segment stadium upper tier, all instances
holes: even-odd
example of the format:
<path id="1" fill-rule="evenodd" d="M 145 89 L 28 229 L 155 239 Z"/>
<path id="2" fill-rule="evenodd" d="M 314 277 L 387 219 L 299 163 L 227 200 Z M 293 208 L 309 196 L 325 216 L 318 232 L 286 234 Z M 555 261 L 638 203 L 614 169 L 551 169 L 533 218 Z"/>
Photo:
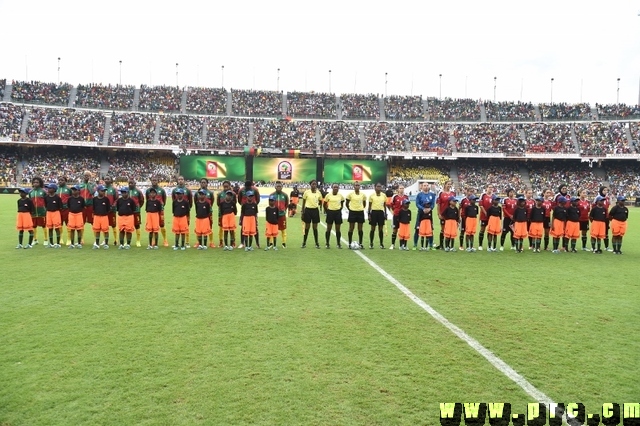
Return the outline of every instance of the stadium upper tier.
<path id="1" fill-rule="evenodd" d="M 51 83 L 35 81 L 13 81 L 8 85 L 6 79 L 0 79 L 0 101 L 22 104 L 41 104 L 74 108 L 91 108 L 126 111 L 138 111 L 247 117 L 287 117 L 310 119 L 367 120 L 384 121 L 466 121 L 470 122 L 503 121 L 555 121 L 627 120 L 640 119 L 640 107 L 621 104 L 606 105 L 596 104 L 594 108 L 585 103 L 573 104 L 559 103 L 538 105 L 524 102 L 495 102 L 470 99 L 458 99 L 411 96 L 391 96 L 385 97 L 374 94 L 342 94 L 306 92 L 283 92 L 260 90 L 243 90 L 216 88 L 157 86 L 142 85 L 138 88 L 131 86 L 91 84 L 74 86 L 68 83 Z"/>

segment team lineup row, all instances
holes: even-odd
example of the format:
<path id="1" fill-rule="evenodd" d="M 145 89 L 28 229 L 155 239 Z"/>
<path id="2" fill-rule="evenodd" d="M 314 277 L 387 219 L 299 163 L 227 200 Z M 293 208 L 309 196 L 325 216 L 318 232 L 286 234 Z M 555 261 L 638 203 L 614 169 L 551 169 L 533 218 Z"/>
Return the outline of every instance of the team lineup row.
<path id="1" fill-rule="evenodd" d="M 577 239 L 582 239 L 582 250 L 602 253 L 602 247 L 619 255 L 628 217 L 625 197 L 618 197 L 611 210 L 607 187 L 602 187 L 594 202 L 586 200 L 586 191 L 582 191 L 579 198 L 569 196 L 566 185 L 561 185 L 555 197 L 550 189 L 534 199 L 531 189 L 520 195 L 510 188 L 502 201 L 489 185 L 479 198 L 470 187 L 459 202 L 451 188 L 452 182 L 448 180 L 437 195 L 432 185 L 424 183 L 415 200 L 417 211 L 413 235 L 413 250 L 429 250 L 437 248 L 449 252 L 455 251 L 454 242 L 459 237 L 460 250 L 475 252 L 474 241 L 478 233 L 478 250 L 482 250 L 485 233 L 488 241 L 487 252 L 495 251 L 504 249 L 506 237 L 510 237 L 511 249 L 521 254 L 525 238 L 529 240 L 529 248 L 535 252 L 549 249 L 549 240 L 553 239 L 553 252 L 567 251 L 576 252 Z M 84 225 L 90 223 L 95 239 L 94 248 L 109 248 L 109 228 L 113 230 L 114 244 L 129 250 L 134 232 L 140 247 L 142 214 L 144 208 L 150 250 L 158 248 L 159 234 L 163 237 L 164 245 L 168 246 L 164 221 L 167 203 L 167 192 L 152 178 L 152 185 L 143 193 L 131 179 L 128 187 L 114 188 L 111 178 L 105 177 L 103 186 L 91 183 L 91 172 L 85 172 L 83 182 L 69 187 L 65 177 L 60 177 L 57 184 L 44 184 L 40 177 L 33 178 L 31 189 L 20 188 L 17 224 L 19 242 L 17 248 L 30 248 L 37 243 L 37 227 L 46 228 L 48 247 L 61 247 L 63 225 L 67 228 L 68 248 L 82 248 Z M 348 212 L 348 244 L 350 249 L 363 249 L 364 222 L 369 222 L 369 248 L 374 248 L 374 238 L 377 230 L 380 248 L 384 248 L 384 231 L 388 213 L 392 214 L 393 230 L 390 249 L 394 249 L 398 238 L 400 250 L 407 250 L 411 234 L 412 212 L 409 199 L 401 185 L 391 192 L 383 193 L 381 184 L 375 184 L 375 191 L 367 197 L 356 183 L 352 192 L 342 196 L 336 183 L 328 193 L 324 191 L 312 180 L 309 188 L 301 195 L 296 186 L 288 196 L 279 181 L 270 197 L 265 212 L 266 250 L 277 249 L 277 236 L 282 235 L 282 248 L 287 244 L 287 218 L 295 216 L 300 199 L 304 232 L 302 248 L 306 247 L 309 233 L 312 229 L 316 249 L 320 247 L 317 226 L 324 211 L 326 225 L 325 246 L 330 248 L 330 237 L 334 230 L 338 248 L 342 248 L 341 226 L 344 206 Z M 174 251 L 190 248 L 191 210 L 195 210 L 196 247 L 202 251 L 215 246 L 213 238 L 213 206 L 218 208 L 219 245 L 225 250 L 233 250 L 236 246 L 235 234 L 239 226 L 241 238 L 239 246 L 252 252 L 254 240 L 259 249 L 258 212 L 259 189 L 250 181 L 235 191 L 226 180 L 217 195 L 208 189 L 208 179 L 202 179 L 195 197 L 185 186 L 184 178 L 180 176 L 171 196 L 172 231 L 175 236 Z M 433 246 L 434 210 L 441 225 L 439 245 Z M 590 229 L 591 247 L 587 248 L 587 233 Z M 613 234 L 612 249 L 609 249 L 609 231 Z M 24 244 L 24 231 L 29 233 L 28 243 Z M 357 242 L 353 237 L 357 227 Z"/>

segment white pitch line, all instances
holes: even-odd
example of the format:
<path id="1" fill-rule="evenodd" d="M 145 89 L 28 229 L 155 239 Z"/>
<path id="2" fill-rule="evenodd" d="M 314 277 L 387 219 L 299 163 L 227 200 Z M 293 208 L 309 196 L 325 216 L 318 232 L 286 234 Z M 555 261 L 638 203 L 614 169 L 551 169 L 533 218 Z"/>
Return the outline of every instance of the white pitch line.
<path id="1" fill-rule="evenodd" d="M 497 369 L 515 383 L 529 395 L 537 401 L 545 404 L 548 409 L 550 404 L 554 404 L 553 400 L 533 385 L 505 362 L 484 346 L 446 318 L 432 307 L 413 293 L 395 278 L 374 262 L 359 250 L 352 250 L 368 264 L 416 304 L 428 313 L 436 320 L 459 338 L 465 342 L 488 361 Z M 343 237 L 341 240 L 348 246 L 348 242 Z M 322 222 L 321 223 L 326 229 L 326 224 Z M 335 235 L 335 231 L 331 232 Z"/>

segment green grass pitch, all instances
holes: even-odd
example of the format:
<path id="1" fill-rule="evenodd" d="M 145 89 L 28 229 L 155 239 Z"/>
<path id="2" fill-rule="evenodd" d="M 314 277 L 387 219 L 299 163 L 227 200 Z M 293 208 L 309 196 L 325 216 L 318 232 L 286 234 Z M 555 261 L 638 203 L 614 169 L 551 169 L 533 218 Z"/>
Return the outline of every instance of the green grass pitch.
<path id="1" fill-rule="evenodd" d="M 443 327 L 350 250 L 300 248 L 302 238 L 299 218 L 289 220 L 289 248 L 275 252 L 249 252 L 145 250 L 144 246 L 125 251 L 46 249 L 40 244 L 31 250 L 16 250 L 15 211 L 16 196 L 0 196 L 0 256 L 4 270 L 0 288 L 0 425 L 183 425 L 264 424 L 287 425 L 438 425 L 440 402 L 511 402 L 514 411 L 523 412 L 532 398 L 467 345 Z M 583 402 L 588 412 L 599 412 L 602 402 L 637 402 L 640 394 L 640 341 L 637 337 L 640 320 L 640 213 L 632 207 L 629 230 L 623 246 L 624 255 L 565 254 L 436 252 L 364 250 L 364 254 L 451 321 L 500 357 L 542 392 L 559 402 Z"/>

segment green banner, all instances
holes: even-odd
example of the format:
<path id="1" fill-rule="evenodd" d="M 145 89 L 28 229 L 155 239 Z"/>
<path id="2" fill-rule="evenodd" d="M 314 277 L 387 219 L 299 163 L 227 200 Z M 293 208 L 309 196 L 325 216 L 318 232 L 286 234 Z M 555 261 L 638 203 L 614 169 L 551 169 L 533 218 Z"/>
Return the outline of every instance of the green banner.
<path id="1" fill-rule="evenodd" d="M 317 161 L 313 159 L 279 158 L 274 158 L 256 157 L 253 161 L 253 178 L 257 181 L 283 181 L 284 183 L 291 182 L 307 182 L 316 178 L 317 172 Z"/>
<path id="2" fill-rule="evenodd" d="M 324 183 L 351 183 L 358 182 L 367 184 L 378 183 L 386 184 L 387 176 L 387 163 L 383 161 L 369 160 L 362 160 L 326 159 L 324 163 Z"/>
<path id="3" fill-rule="evenodd" d="M 192 155 L 190 156 L 184 156 L 180 157 L 180 174 L 188 180 L 197 180 L 202 178 L 206 178 L 214 181 L 219 180 L 244 181 L 246 176 L 245 157 L 215 156 L 206 156 Z"/>

